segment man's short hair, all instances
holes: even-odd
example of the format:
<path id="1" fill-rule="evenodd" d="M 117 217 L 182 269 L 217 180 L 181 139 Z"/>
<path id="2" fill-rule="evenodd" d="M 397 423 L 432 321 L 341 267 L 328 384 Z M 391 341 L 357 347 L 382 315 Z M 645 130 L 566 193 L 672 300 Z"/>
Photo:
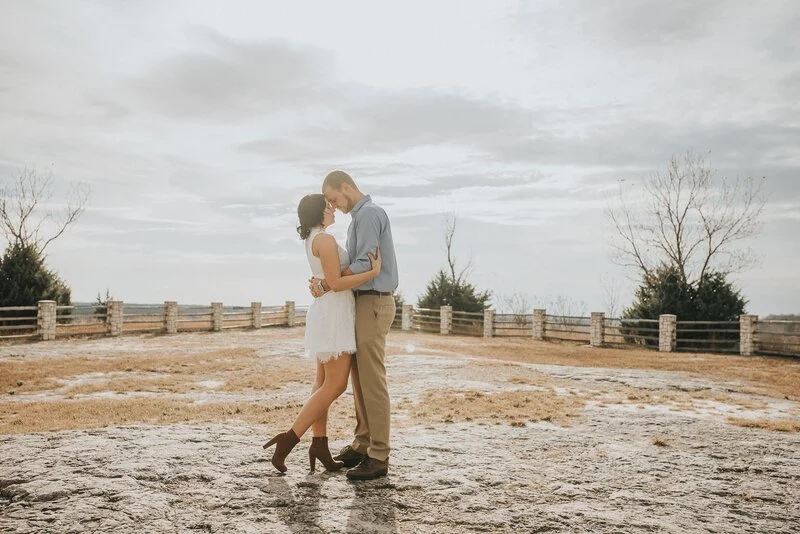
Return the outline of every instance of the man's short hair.
<path id="1" fill-rule="evenodd" d="M 330 187 L 337 191 L 341 190 L 342 184 L 346 183 L 355 189 L 358 189 L 352 177 L 344 171 L 340 170 L 333 170 L 325 177 L 322 188 L 324 192 L 326 187 Z"/>

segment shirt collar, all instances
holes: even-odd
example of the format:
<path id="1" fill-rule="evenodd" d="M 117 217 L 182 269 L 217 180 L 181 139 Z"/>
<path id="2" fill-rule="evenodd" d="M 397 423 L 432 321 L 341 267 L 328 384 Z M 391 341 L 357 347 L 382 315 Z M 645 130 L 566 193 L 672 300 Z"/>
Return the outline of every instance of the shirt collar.
<path id="1" fill-rule="evenodd" d="M 359 211 L 364 204 L 372 200 L 369 194 L 363 196 L 361 200 L 358 201 L 352 209 L 351 212 L 354 215 Z"/>

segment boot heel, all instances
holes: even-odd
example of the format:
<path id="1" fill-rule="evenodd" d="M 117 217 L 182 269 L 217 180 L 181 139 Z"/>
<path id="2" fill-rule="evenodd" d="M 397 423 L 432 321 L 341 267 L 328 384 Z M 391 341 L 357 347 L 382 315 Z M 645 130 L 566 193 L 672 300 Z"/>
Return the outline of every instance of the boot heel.
<path id="1" fill-rule="evenodd" d="M 343 463 L 334 461 L 331 456 L 328 445 L 328 438 L 324 436 L 320 437 L 316 436 L 312 438 L 312 444 L 309 449 L 309 457 L 311 461 L 312 471 L 314 470 L 315 460 L 319 459 L 324 466 L 326 470 L 331 472 L 340 470 L 343 466 Z"/>
<path id="2" fill-rule="evenodd" d="M 291 429 L 270 439 L 262 448 L 266 449 L 274 444 L 276 445 L 271 460 L 272 465 L 281 473 L 285 473 L 287 469 L 284 462 L 286 458 L 299 441 L 299 437 Z"/>
<path id="3" fill-rule="evenodd" d="M 309 452 L 310 469 L 313 473 L 315 471 L 316 459 L 316 457 L 310 449 Z"/>

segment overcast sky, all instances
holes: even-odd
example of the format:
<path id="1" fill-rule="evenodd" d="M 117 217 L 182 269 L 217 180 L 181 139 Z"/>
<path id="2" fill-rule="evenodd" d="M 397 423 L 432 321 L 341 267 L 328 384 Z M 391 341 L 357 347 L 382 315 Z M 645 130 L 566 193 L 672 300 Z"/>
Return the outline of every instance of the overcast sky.
<path id="1" fill-rule="evenodd" d="M 703 152 L 721 177 L 765 176 L 768 199 L 761 236 L 749 243 L 761 258 L 760 266 L 735 277 L 756 314 L 800 312 L 800 12 L 795 1 L 457 1 L 351 2 L 65 1 L 0 1 L 0 180 L 8 180 L 26 166 L 54 174 L 56 205 L 71 181 L 87 182 L 93 190 L 84 216 L 49 250 L 48 263 L 73 287 L 73 300 L 86 301 L 105 289 L 127 302 L 250 303 L 278 304 L 290 298 L 307 304 L 307 261 L 296 231 L 296 204 L 304 194 L 317 192 L 328 169 L 345 168 L 391 217 L 400 270 L 400 291 L 414 302 L 433 273 L 445 264 L 441 224 L 446 213 L 457 213 L 455 255 L 462 266 L 471 261 L 470 279 L 499 298 L 522 295 L 533 305 L 566 298 L 584 311 L 604 311 L 606 287 L 620 288 L 622 306 L 632 298 L 632 274 L 611 263 L 605 211 L 620 185 L 633 187 L 653 172 L 665 168 L 672 153 Z M 339 215 L 333 232 L 343 240 L 350 216 Z"/>

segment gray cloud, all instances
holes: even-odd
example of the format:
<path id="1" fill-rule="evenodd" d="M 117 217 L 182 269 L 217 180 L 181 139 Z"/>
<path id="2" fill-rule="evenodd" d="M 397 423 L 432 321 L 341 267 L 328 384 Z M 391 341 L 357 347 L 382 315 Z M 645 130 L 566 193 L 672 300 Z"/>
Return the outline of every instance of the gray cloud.
<path id="1" fill-rule="evenodd" d="M 469 149 L 484 150 L 510 140 L 528 136 L 537 131 L 537 125 L 544 122 L 542 115 L 513 104 L 494 103 L 429 89 L 401 91 L 383 91 L 340 87 L 351 95 L 340 99 L 349 102 L 337 112 L 341 116 L 338 124 L 325 127 L 312 126 L 298 131 L 292 136 L 281 135 L 242 144 L 242 151 L 257 154 L 274 161 L 353 159 L 369 154 L 381 153 L 388 154 L 426 145 L 458 145 Z"/>
<path id="2" fill-rule="evenodd" d="M 306 46 L 300 46 L 280 40 L 267 40 L 255 43 L 238 42 L 215 33 L 205 31 L 204 40 L 208 51 L 186 53 L 166 59 L 130 83 L 137 98 L 155 112 L 171 118 L 202 120 L 236 120 L 257 118 L 286 109 L 297 109 L 321 105 L 336 106 L 336 100 L 327 97 L 326 89 L 332 78 L 332 60 L 325 51 Z"/>
<path id="3" fill-rule="evenodd" d="M 776 27 L 764 34 L 762 43 L 765 51 L 769 54 L 770 59 L 778 62 L 794 64 L 795 68 L 800 68 L 800 37 L 797 30 L 800 25 L 800 13 L 795 2 L 789 0 L 788 3 L 772 2 L 766 6 L 779 9 L 783 7 L 783 12 L 780 17 L 776 17 Z"/>
<path id="4" fill-rule="evenodd" d="M 566 0 L 559 3 L 557 8 L 540 6 L 533 3 L 520 3 L 512 18 L 515 27 L 524 35 L 532 38 L 531 27 L 547 32 L 568 26 L 574 28 L 593 46 L 607 46 L 625 54 L 649 55 L 677 47 L 695 51 L 699 42 L 731 37 L 726 34 L 731 25 L 743 21 L 746 26 L 735 30 L 734 37 L 740 40 L 756 35 L 756 45 L 774 60 L 796 60 L 798 15 L 796 3 L 792 0 L 776 0 L 760 4 L 755 12 L 748 0 L 707 0 L 672 2 L 663 2 L 659 0 L 628 0 L 608 2 L 591 2 L 583 0 Z M 772 28 L 765 28 L 761 21 L 767 22 Z M 719 53 L 724 55 L 725 50 L 720 48 Z"/>
<path id="5" fill-rule="evenodd" d="M 489 140 L 511 139 L 534 132 L 537 120 L 542 120 L 539 115 L 516 105 L 482 101 L 451 94 L 444 94 L 427 90 L 415 90 L 377 95 L 369 103 L 349 112 L 352 122 L 364 137 L 369 140 L 374 150 L 391 151 L 399 143 L 402 148 L 421 145 L 453 143 L 469 147 L 482 147 Z"/>
<path id="6" fill-rule="evenodd" d="M 542 179 L 541 175 L 533 172 L 527 173 L 517 173 L 495 174 L 491 173 L 479 174 L 475 173 L 445 174 L 441 171 L 428 172 L 422 171 L 408 173 L 408 176 L 424 179 L 424 183 L 410 185 L 401 181 L 393 183 L 382 183 L 370 187 L 370 191 L 383 196 L 407 195 L 424 197 L 440 195 L 467 188 L 488 187 L 501 191 L 537 182 Z"/>
<path id="7" fill-rule="evenodd" d="M 584 23 L 582 27 L 591 33 L 595 31 L 617 45 L 625 48 L 648 47 L 658 47 L 668 43 L 687 43 L 708 35 L 709 25 L 713 20 L 725 15 L 727 1 L 723 0 L 707 0 L 692 2 L 662 2 L 658 0 L 639 0 L 632 2 L 590 2 L 572 3 L 573 12 L 580 13 Z"/>
<path id="8" fill-rule="evenodd" d="M 329 162 L 356 162 L 363 156 L 378 153 L 390 154 L 422 146 L 451 145 L 482 152 L 505 139 L 511 140 L 530 135 L 545 120 L 543 115 L 509 102 L 492 102 L 434 89 L 385 90 L 339 81 L 333 75 L 333 60 L 321 50 L 280 42 L 242 43 L 209 33 L 203 38 L 213 49 L 204 53 L 183 54 L 168 59 L 132 82 L 136 95 L 149 109 L 170 118 L 218 122 L 235 120 L 268 122 L 271 116 L 293 117 L 294 127 L 288 132 L 283 128 L 266 137 L 238 144 L 243 153 L 256 155 L 271 163 L 290 163 L 311 174 L 318 175 L 335 166 Z"/>
<path id="9" fill-rule="evenodd" d="M 791 100 L 796 99 L 797 95 L 800 94 L 800 64 L 798 67 L 782 78 L 779 83 L 779 87 L 782 95 L 786 98 Z M 800 57 L 800 53 L 799 51 L 796 57 Z M 794 113 L 797 113 L 796 109 Z"/>
<path id="10" fill-rule="evenodd" d="M 796 156 L 782 152 L 800 145 L 800 127 L 784 124 L 761 122 L 746 124 L 722 121 L 708 124 L 686 122 L 682 124 L 641 120 L 630 120 L 598 126 L 583 137 L 565 137 L 547 136 L 507 143 L 496 148 L 507 159 L 517 161 L 521 160 L 555 165 L 640 166 L 650 167 L 668 159 L 671 154 L 693 150 L 697 152 L 711 152 L 717 160 L 721 160 L 730 165 L 751 164 L 762 161 L 766 164 L 773 153 L 779 159 Z"/>

